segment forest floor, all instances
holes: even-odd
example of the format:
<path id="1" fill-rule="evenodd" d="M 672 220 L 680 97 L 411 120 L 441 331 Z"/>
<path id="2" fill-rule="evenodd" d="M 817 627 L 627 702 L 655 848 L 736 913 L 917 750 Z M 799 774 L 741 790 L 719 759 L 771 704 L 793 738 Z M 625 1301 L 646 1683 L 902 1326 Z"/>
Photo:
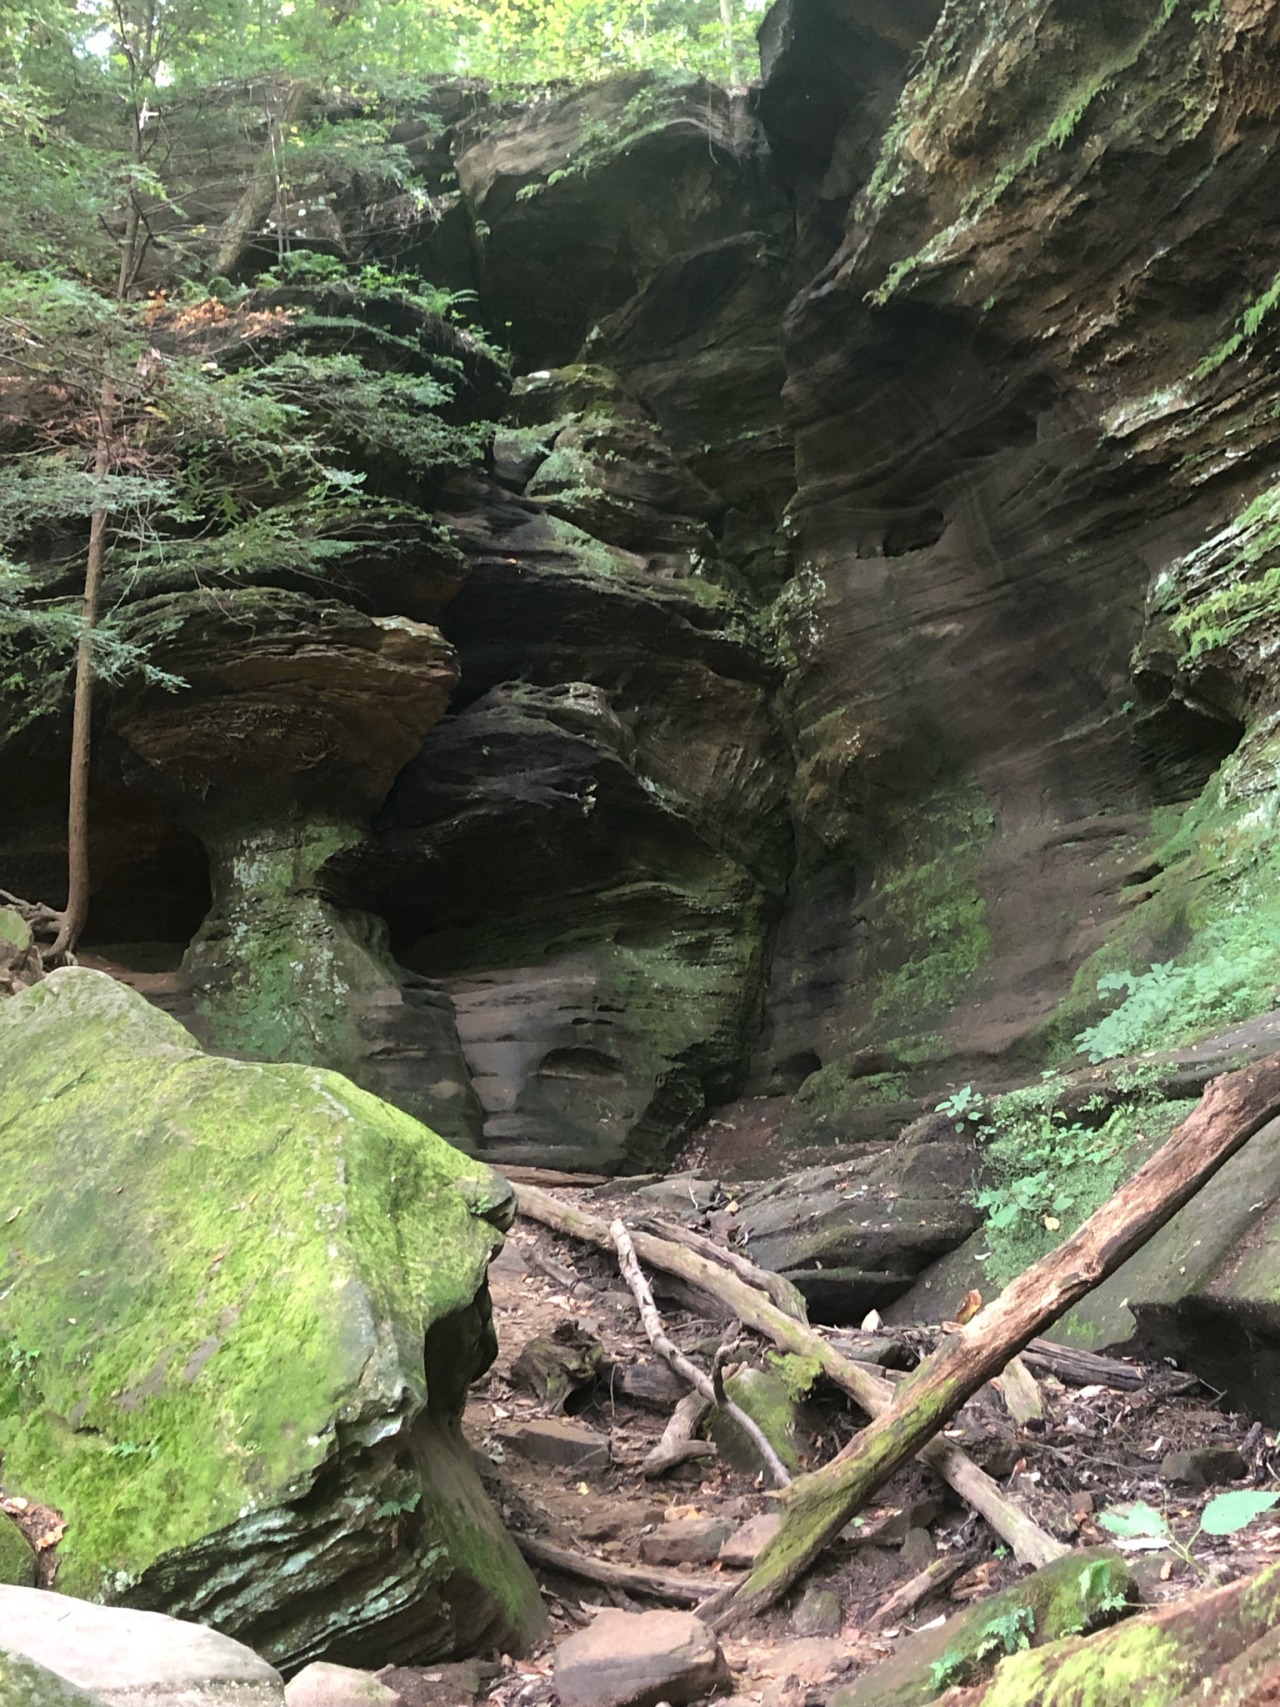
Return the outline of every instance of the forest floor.
<path id="1" fill-rule="evenodd" d="M 471 1394 L 464 1424 L 509 1527 L 599 1560 L 643 1568 L 663 1525 L 689 1518 L 720 1518 L 736 1526 L 777 1507 L 767 1479 L 714 1458 L 682 1465 L 653 1481 L 640 1468 L 670 1418 L 671 1398 L 641 1402 L 621 1391 L 636 1369 L 666 1376 L 641 1327 L 633 1297 L 609 1256 L 521 1219 L 490 1272 L 499 1359 Z M 860 1525 L 825 1556 L 806 1586 L 724 1642 L 736 1698 L 766 1707 L 812 1707 L 892 1653 L 906 1636 L 1014 1582 L 1024 1574 L 994 1533 L 918 1460 L 892 1479 Z M 963 1445 L 1043 1527 L 1072 1546 L 1115 1542 L 1096 1518 L 1109 1507 L 1141 1499 L 1164 1513 L 1176 1537 L 1189 1540 L 1214 1489 L 1172 1485 L 1160 1473 L 1168 1453 L 1195 1448 L 1232 1448 L 1245 1455 L 1249 1475 L 1235 1486 L 1276 1486 L 1280 1465 L 1275 1433 L 1227 1411 L 1193 1378 L 1169 1366 L 1132 1366 L 1143 1378 L 1134 1390 L 1064 1385 L 1050 1375 L 1039 1378 L 1045 1421 L 1035 1429 L 1015 1425 L 992 1388 L 967 1407 Z M 555 1645 L 605 1605 L 643 1611 L 660 1602 L 535 1564 L 551 1622 L 545 1647 L 485 1681 L 492 1707 L 540 1707 L 555 1700 L 550 1663 Z M 1150 1543 L 1132 1552 L 1146 1601 L 1159 1602 L 1255 1572 L 1280 1555 L 1280 1523 L 1266 1516 L 1230 1537 L 1198 1536 L 1193 1565 Z M 602 1372 L 557 1404 L 537 1398 L 520 1363 L 528 1344 L 558 1334 L 603 1347 Z M 524 1422 L 566 1414 L 609 1438 L 609 1463 L 577 1467 L 532 1461 L 512 1444 Z M 876 1623 L 879 1610 L 932 1553 L 972 1555 L 963 1575 L 903 1620 Z M 865 1421 L 840 1392 L 821 1388 L 809 1400 L 811 1468 L 830 1457 Z M 726 1327 L 680 1309 L 658 1273 L 650 1273 L 668 1333 L 706 1369 Z M 555 1195 L 607 1219 L 636 1207 L 626 1188 L 555 1186 Z M 732 1580 L 716 1562 L 661 1567 L 669 1573 Z M 767 1367 L 769 1347 L 752 1339 L 738 1356 Z"/>

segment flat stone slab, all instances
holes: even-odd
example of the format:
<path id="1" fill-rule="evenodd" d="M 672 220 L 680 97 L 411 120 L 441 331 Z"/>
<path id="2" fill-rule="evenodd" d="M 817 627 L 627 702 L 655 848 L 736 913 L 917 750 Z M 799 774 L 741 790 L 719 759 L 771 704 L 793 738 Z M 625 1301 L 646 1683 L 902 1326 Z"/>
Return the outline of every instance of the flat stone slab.
<path id="1" fill-rule="evenodd" d="M 26 1658 L 113 1707 L 284 1707 L 283 1681 L 274 1669 L 244 1645 L 203 1626 L 144 1611 L 104 1606 L 48 1591 L 0 1586 L 0 1650 Z"/>
<path id="2" fill-rule="evenodd" d="M 566 1419 L 543 1419 L 513 1425 L 498 1431 L 496 1437 L 507 1447 L 528 1460 L 571 1469 L 607 1468 L 611 1458 L 609 1437 L 586 1426 Z"/>
<path id="3" fill-rule="evenodd" d="M 646 1563 L 657 1565 L 706 1564 L 717 1558 L 724 1543 L 730 1538 L 731 1526 L 726 1520 L 711 1518 L 690 1518 L 661 1523 L 649 1534 L 642 1536 L 639 1543 L 640 1558 Z"/>
<path id="4" fill-rule="evenodd" d="M 682 1707 L 730 1684 L 730 1675 L 718 1642 L 707 1626 L 690 1612 L 658 1611 L 636 1614 L 605 1609 L 586 1630 L 573 1634 L 557 1649 L 554 1662 L 555 1686 L 561 1707 L 657 1707 L 659 1701 Z"/>

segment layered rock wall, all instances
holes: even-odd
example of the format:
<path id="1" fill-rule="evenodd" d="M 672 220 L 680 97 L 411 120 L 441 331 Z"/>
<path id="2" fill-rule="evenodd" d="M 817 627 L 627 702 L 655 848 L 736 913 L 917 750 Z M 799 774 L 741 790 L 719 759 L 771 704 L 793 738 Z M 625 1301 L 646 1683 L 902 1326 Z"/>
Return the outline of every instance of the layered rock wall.
<path id="1" fill-rule="evenodd" d="M 477 290 L 481 315 L 515 354 L 512 384 L 466 350 L 471 418 L 500 419 L 483 464 L 442 474 L 429 494 L 434 532 L 372 541 L 357 575 L 316 601 L 289 570 L 254 595 L 320 638 L 281 675 L 266 623 L 241 645 L 225 612 L 190 604 L 210 658 L 190 675 L 197 700 L 113 700 L 99 780 L 97 944 L 164 992 L 217 1045 L 251 1055 L 332 1060 L 489 1158 L 636 1169 L 662 1162 L 706 1113 L 742 1089 L 793 1097 L 784 1130 L 795 1142 L 885 1141 L 950 1086 L 1008 1084 L 1073 1055 L 1075 1033 L 1104 1014 L 1098 974 L 1175 963 L 1187 974 L 1150 1042 L 1270 1006 L 1274 519 L 1276 7 L 1257 0 L 1135 0 L 1088 8 L 1061 0 L 778 0 L 762 28 L 763 85 L 733 96 L 691 80 L 631 77 L 512 110 L 478 90 L 435 91 L 433 122 L 401 127 L 432 206 L 401 226 L 401 258 L 428 277 Z M 32 822 L 6 833 L 10 887 L 56 889 L 56 833 Z M 303 246 L 383 257 L 366 209 L 337 194 Z M 9 743 L 9 776 L 25 787 L 57 748 L 51 725 Z M 194 802 L 181 743 L 211 740 L 229 760 Z M 262 259 L 248 241 L 233 259 L 246 277 Z"/>

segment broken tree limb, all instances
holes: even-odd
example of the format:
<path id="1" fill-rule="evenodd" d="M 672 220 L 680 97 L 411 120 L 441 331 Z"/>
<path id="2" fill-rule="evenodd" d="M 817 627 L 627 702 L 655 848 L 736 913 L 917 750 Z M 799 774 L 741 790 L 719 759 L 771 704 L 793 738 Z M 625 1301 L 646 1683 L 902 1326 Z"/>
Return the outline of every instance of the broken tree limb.
<path id="1" fill-rule="evenodd" d="M 690 1460 L 714 1457 L 717 1453 L 713 1443 L 696 1438 L 696 1432 L 712 1406 L 696 1390 L 679 1401 L 659 1441 L 642 1462 L 641 1473 L 647 1479 L 655 1479 L 680 1464 Z"/>
<path id="2" fill-rule="evenodd" d="M 1056 1344 L 1036 1337 L 1022 1352 L 1022 1360 L 1031 1371 L 1052 1374 L 1065 1384 L 1077 1387 L 1099 1385 L 1118 1390 L 1135 1391 L 1144 1385 L 1145 1375 L 1141 1369 L 1119 1360 Z"/>
<path id="3" fill-rule="evenodd" d="M 679 1605 L 696 1604 L 720 1585 L 720 1579 L 708 1576 L 694 1576 L 618 1565 L 567 1549 L 538 1537 L 516 1533 L 514 1539 L 519 1550 L 529 1562 L 562 1572 L 582 1580 Z"/>
<path id="4" fill-rule="evenodd" d="M 637 1255 L 648 1265 L 670 1271 L 716 1297 L 739 1321 L 772 1339 L 781 1350 L 815 1359 L 826 1376 L 873 1418 L 888 1407 L 894 1398 L 895 1385 L 878 1372 L 846 1358 L 818 1332 L 781 1311 L 760 1291 L 698 1254 L 672 1242 L 639 1232 L 632 1236 Z M 1011 1549 L 1018 1562 L 1038 1569 L 1069 1550 L 1039 1526 L 963 1451 L 942 1440 L 934 1440 L 920 1454 L 924 1462 L 980 1514 Z M 611 1251 L 614 1247 L 605 1222 L 532 1186 L 517 1187 L 518 1212 L 560 1233 Z"/>
<path id="5" fill-rule="evenodd" d="M 773 1446 L 755 1420 L 725 1395 L 717 1393 L 714 1381 L 678 1349 L 666 1333 L 647 1281 L 640 1267 L 630 1234 L 621 1219 L 614 1219 L 609 1228 L 609 1234 L 616 1250 L 620 1269 L 633 1294 L 647 1335 L 654 1348 L 697 1393 L 723 1410 L 752 1441 L 778 1487 L 790 1486 L 791 1478 Z"/>
<path id="6" fill-rule="evenodd" d="M 703 1613 L 719 1628 L 765 1609 L 806 1573 L 815 1560 L 891 1475 L 926 1444 L 979 1388 L 998 1373 L 1028 1342 L 1114 1271 L 1168 1221 L 1243 1144 L 1280 1111 L 1280 1059 L 1279 1055 L 1210 1083 L 1196 1109 L 1137 1173 L 1055 1250 L 1028 1269 L 954 1334 L 896 1389 L 893 1400 L 829 1465 L 796 1480 L 783 1498 L 781 1528 L 759 1557 L 746 1581 L 728 1594 L 717 1595 Z"/>
<path id="7" fill-rule="evenodd" d="M 802 1323 L 808 1323 L 807 1304 L 798 1289 L 782 1275 L 761 1268 L 739 1252 L 718 1245 L 712 1240 L 687 1228 L 663 1223 L 655 1216 L 647 1214 L 635 1218 L 635 1225 L 640 1230 L 682 1245 L 732 1271 L 747 1284 L 765 1292 L 776 1306 Z"/>
<path id="8" fill-rule="evenodd" d="M 975 1550 L 948 1557 L 939 1557 L 899 1587 L 876 1611 L 866 1627 L 874 1630 L 909 1615 L 927 1600 L 947 1588 L 977 1562 L 978 1555 Z"/>

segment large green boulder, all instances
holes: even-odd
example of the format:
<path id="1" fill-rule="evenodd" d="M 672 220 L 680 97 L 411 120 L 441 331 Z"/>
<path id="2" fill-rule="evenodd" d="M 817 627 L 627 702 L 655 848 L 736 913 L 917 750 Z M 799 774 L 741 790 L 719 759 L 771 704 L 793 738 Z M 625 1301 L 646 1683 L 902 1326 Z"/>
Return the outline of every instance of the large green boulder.
<path id="1" fill-rule="evenodd" d="M 425 1660 L 485 1645 L 520 1646 L 541 1624 L 537 1587 L 482 1491 L 459 1421 L 466 1388 L 494 1355 L 485 1271 L 513 1211 L 509 1186 L 412 1119 L 324 1069 L 208 1058 L 177 1023 L 104 974 L 71 967 L 0 1006 L 0 1440 L 7 1489 L 56 1507 L 67 1517 L 57 1586 L 68 1593 L 195 1618 L 247 1643 L 283 1669 L 320 1657 L 353 1663 Z"/>

